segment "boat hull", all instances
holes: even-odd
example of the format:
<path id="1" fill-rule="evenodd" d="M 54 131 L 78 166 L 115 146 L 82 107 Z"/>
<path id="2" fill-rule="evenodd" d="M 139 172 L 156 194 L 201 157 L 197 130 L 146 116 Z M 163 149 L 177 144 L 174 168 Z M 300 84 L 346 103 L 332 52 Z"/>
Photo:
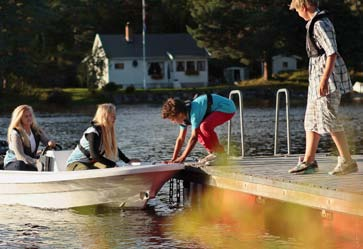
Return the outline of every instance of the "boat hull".
<path id="1" fill-rule="evenodd" d="M 103 169 L 80 171 L 36 172 L 6 171 L 1 172 L 0 177 L 0 204 L 15 205 L 24 205 L 42 208 L 57 209 L 61 209 L 91 205 L 105 204 L 114 206 L 138 208 L 144 208 L 149 198 L 154 198 L 162 186 L 179 171 L 183 169 L 183 165 L 177 164 L 156 164 L 154 165 L 130 166 L 107 169 Z"/>

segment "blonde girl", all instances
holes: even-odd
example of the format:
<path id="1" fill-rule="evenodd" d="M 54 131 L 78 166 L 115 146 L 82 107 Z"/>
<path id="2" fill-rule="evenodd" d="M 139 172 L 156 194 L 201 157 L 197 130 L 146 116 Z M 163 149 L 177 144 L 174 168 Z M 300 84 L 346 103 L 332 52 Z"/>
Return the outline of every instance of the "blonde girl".
<path id="1" fill-rule="evenodd" d="M 139 160 L 135 159 L 131 160 L 123 154 L 121 150 L 117 146 L 117 141 L 115 133 L 116 107 L 112 104 L 107 103 L 99 105 L 92 121 L 91 126 L 87 128 L 79 142 L 67 161 L 67 170 L 80 170 L 91 169 L 110 168 L 116 166 L 116 161 L 119 159 L 127 163 Z"/>
<path id="2" fill-rule="evenodd" d="M 7 137 L 9 145 L 9 149 L 6 154 L 4 161 L 4 170 L 11 170 L 41 171 L 41 164 L 38 158 L 38 153 L 37 153 L 40 141 L 43 145 L 47 145 L 51 147 L 55 147 L 56 143 L 49 139 L 42 129 L 38 126 L 32 107 L 28 105 L 20 105 L 14 109 L 9 127 Z"/>

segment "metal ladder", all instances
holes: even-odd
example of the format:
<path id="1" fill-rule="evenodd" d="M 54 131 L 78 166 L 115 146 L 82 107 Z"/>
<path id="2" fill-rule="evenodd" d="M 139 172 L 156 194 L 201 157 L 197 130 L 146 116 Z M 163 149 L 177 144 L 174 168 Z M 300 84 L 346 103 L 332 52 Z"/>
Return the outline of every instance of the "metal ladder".
<path id="1" fill-rule="evenodd" d="M 276 157 L 278 148 L 279 143 L 278 143 L 279 123 L 279 95 L 284 93 L 285 95 L 286 109 L 286 122 L 287 146 L 287 155 L 290 155 L 290 134 L 289 115 L 289 104 L 290 106 L 289 99 L 290 99 L 289 95 L 289 91 L 285 88 L 281 89 L 279 89 L 276 94 L 276 106 L 275 123 L 275 127 L 274 146 L 274 154 Z"/>
<path id="2" fill-rule="evenodd" d="M 238 95 L 239 102 L 239 106 L 240 124 L 240 130 L 241 148 L 241 156 L 243 159 L 244 155 L 244 132 L 243 113 L 243 96 L 242 91 L 238 90 L 232 90 L 229 94 L 229 99 L 232 99 L 233 95 Z M 232 123 L 230 119 L 228 122 L 228 131 L 227 150 L 227 154 L 230 155 L 230 151 L 231 133 Z"/>

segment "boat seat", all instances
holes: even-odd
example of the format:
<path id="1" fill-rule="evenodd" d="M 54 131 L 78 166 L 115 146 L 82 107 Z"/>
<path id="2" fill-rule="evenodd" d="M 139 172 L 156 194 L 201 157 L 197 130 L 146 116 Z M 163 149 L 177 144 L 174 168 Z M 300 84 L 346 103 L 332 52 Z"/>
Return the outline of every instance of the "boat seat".
<path id="1" fill-rule="evenodd" d="M 47 151 L 46 156 L 52 158 L 51 163 L 54 169 L 53 171 L 57 172 L 60 171 L 66 171 L 67 164 L 65 163 L 72 152 L 72 150 L 63 150 L 61 151 Z"/>

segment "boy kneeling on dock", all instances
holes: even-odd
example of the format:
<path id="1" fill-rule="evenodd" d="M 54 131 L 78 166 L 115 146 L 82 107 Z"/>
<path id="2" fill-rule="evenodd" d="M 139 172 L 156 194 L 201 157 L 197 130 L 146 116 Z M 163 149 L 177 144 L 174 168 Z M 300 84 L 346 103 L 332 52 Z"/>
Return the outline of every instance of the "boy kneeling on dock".
<path id="1" fill-rule="evenodd" d="M 235 115 L 236 108 L 232 100 L 229 99 L 216 94 L 206 94 L 198 97 L 189 103 L 184 102 L 184 101 L 172 98 L 167 99 L 162 108 L 162 119 L 168 119 L 174 123 L 179 124 L 180 128 L 179 134 L 176 140 L 173 156 L 169 162 L 180 163 L 184 162 L 187 157 L 194 147 L 197 141 L 206 148 L 209 154 L 204 158 L 200 160 L 200 163 L 206 163 L 224 155 L 224 147 L 219 142 L 218 137 L 214 129 L 218 126 L 230 120 Z M 191 135 L 185 149 L 179 157 L 179 153 L 184 143 L 187 131 L 187 126 L 191 125 Z"/>

